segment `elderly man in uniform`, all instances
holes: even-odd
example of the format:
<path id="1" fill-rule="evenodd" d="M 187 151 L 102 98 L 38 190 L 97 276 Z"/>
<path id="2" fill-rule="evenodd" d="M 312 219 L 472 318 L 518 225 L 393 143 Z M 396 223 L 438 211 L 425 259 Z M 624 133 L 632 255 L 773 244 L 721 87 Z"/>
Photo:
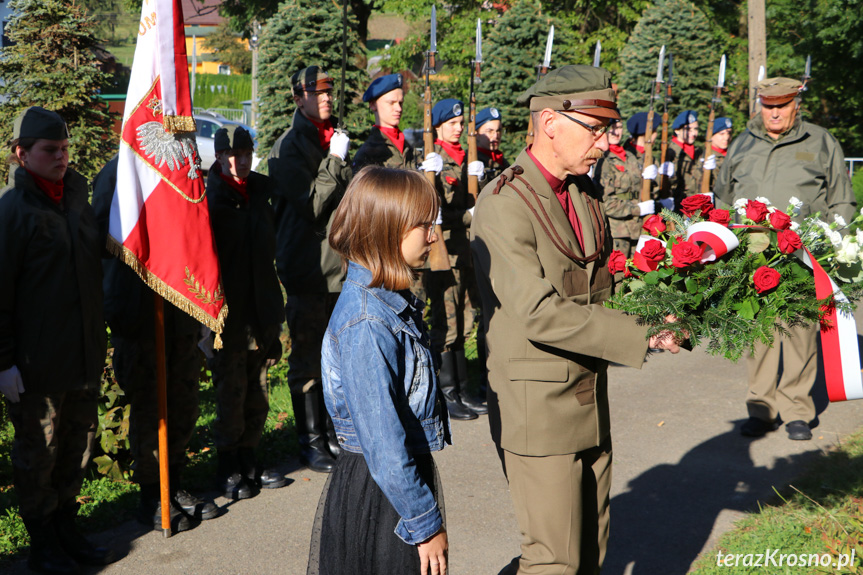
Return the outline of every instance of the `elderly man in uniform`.
<path id="1" fill-rule="evenodd" d="M 697 112 L 692 110 L 685 110 L 676 117 L 672 125 L 674 133 L 671 144 L 668 146 L 667 159 L 674 164 L 674 173 L 671 177 L 671 192 L 678 205 L 683 198 L 700 193 L 700 183 L 702 171 L 702 151 L 694 145 L 698 135 L 699 125 Z"/>
<path id="2" fill-rule="evenodd" d="M 509 164 L 500 150 L 502 131 L 501 115 L 498 109 L 493 107 L 481 109 L 476 115 L 475 122 L 478 160 L 482 162 L 485 170 L 485 177 L 486 181 L 496 178 Z"/>
<path id="3" fill-rule="evenodd" d="M 390 74 L 375 79 L 363 95 L 363 102 L 367 102 L 375 118 L 375 123 L 368 138 L 354 155 L 353 168 L 355 172 L 367 165 L 374 165 L 398 168 L 408 168 L 413 166 L 414 150 L 399 127 L 404 100 L 403 78 L 401 74 Z"/>
<path id="4" fill-rule="evenodd" d="M 832 222 L 835 215 L 850 220 L 854 215 L 856 205 L 841 146 L 829 132 L 798 117 L 801 82 L 782 77 L 767 79 L 758 84 L 761 112 L 748 122 L 746 130 L 735 139 L 718 174 L 714 189 L 717 199 L 732 205 L 738 200 L 764 197 L 780 209 L 786 209 L 792 196 L 804 202 L 798 220 L 819 211 L 822 219 Z M 808 440 L 812 436 L 810 428 L 817 416 L 811 393 L 817 369 L 816 326 L 790 328 L 788 336 L 775 332 L 773 346 L 758 344 L 753 355 L 748 359 L 749 383 L 747 402 L 749 418 L 740 429 L 743 435 L 757 437 L 776 429 L 784 419 L 790 440 Z"/>
<path id="5" fill-rule="evenodd" d="M 609 361 L 640 368 L 649 347 L 680 351 L 677 343 L 667 331 L 648 340 L 646 327 L 638 326 L 635 319 L 601 305 L 612 293 L 612 278 L 606 266 L 612 249 L 602 199 L 587 174 L 608 147 L 606 132 L 610 120 L 619 118 L 609 71 L 591 66 L 569 65 L 553 70 L 520 96 L 518 102 L 530 106 L 536 139 L 497 180 L 489 183 L 480 195 L 472 229 L 472 246 L 486 321 L 489 355 L 489 399 L 491 432 L 501 454 L 522 536 L 518 573 L 568 575 L 599 572 L 607 544 L 612 455 L 606 373 Z"/>
<path id="6" fill-rule="evenodd" d="M 276 217 L 276 259 L 278 274 L 287 294 L 286 317 L 291 339 L 288 379 L 301 449 L 301 460 L 314 471 L 330 473 L 339 447 L 323 402 L 320 366 L 321 346 L 330 315 L 339 295 L 343 278 L 341 258 L 329 246 L 327 238 L 333 215 L 352 176 L 348 154 L 349 140 L 347 134 L 333 129 L 331 119 L 333 108 L 333 79 L 318 66 L 310 66 L 295 73 L 291 79 L 293 98 L 297 107 L 290 127 L 275 143 L 268 159 L 269 174 L 276 184 L 273 204 Z"/>

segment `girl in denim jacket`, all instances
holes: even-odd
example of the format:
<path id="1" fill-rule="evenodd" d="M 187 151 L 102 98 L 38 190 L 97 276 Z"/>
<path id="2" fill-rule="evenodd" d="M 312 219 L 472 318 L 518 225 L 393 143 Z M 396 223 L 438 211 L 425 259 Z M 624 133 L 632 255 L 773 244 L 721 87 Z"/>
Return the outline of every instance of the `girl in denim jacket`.
<path id="1" fill-rule="evenodd" d="M 436 238 L 433 229 L 439 205 L 437 193 L 419 173 L 371 166 L 356 174 L 335 214 L 329 237 L 330 245 L 347 263 L 347 278 L 328 325 L 322 348 L 322 370 L 325 402 L 343 452 L 327 482 L 319 504 L 310 554 L 308 575 L 446 573 L 447 549 L 442 490 L 431 452 L 440 450 L 450 441 L 449 422 L 436 379 L 427 330 L 423 322 L 424 304 L 409 292 L 414 268 L 422 267 Z"/>

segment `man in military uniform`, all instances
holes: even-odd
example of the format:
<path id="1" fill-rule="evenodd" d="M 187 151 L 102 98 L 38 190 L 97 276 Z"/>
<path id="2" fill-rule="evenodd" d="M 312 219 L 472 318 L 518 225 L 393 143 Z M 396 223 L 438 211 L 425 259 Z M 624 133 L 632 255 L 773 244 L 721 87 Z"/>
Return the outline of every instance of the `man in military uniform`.
<path id="1" fill-rule="evenodd" d="M 712 191 L 717 172 L 721 167 L 726 157 L 729 144 L 731 140 L 732 129 L 733 125 L 731 119 L 726 117 L 714 118 L 713 127 L 713 135 L 710 143 L 711 149 L 711 153 L 704 162 L 703 169 L 709 173 L 711 180 L 710 188 Z"/>
<path id="2" fill-rule="evenodd" d="M 291 339 L 288 380 L 301 448 L 301 459 L 314 471 L 331 472 L 334 462 L 332 451 L 338 451 L 338 444 L 323 403 L 320 367 L 320 350 L 329 317 L 337 301 L 343 279 L 341 258 L 330 248 L 327 239 L 333 215 L 352 176 L 348 154 L 349 140 L 347 134 L 334 130 L 331 121 L 333 102 L 333 79 L 318 66 L 310 66 L 295 73 L 291 80 L 293 98 L 297 107 L 290 127 L 275 143 L 268 159 L 269 175 L 276 183 L 274 206 L 276 218 L 276 259 L 278 274 L 287 294 L 286 317 Z"/>
<path id="3" fill-rule="evenodd" d="M 503 169 L 507 168 L 509 164 L 500 150 L 502 131 L 501 115 L 497 108 L 491 107 L 480 110 L 475 116 L 476 140 L 479 161 L 483 163 L 485 173 L 484 177 L 485 181 L 489 181 L 497 177 Z"/>
<path id="4" fill-rule="evenodd" d="M 804 202 L 797 221 L 819 211 L 822 219 L 832 222 L 836 214 L 849 221 L 854 217 L 856 205 L 841 146 L 829 132 L 800 118 L 798 114 L 800 102 L 799 92 L 802 85 L 798 80 L 781 77 L 766 79 L 758 84 L 761 112 L 747 123 L 747 129 L 732 142 L 713 189 L 718 199 L 732 206 L 736 200 L 764 197 L 779 209 L 785 210 L 792 196 Z M 749 385 L 747 404 L 749 418 L 740 429 L 743 435 L 757 437 L 776 429 L 784 420 L 789 438 L 795 440 L 811 439 L 810 426 L 817 417 L 811 393 L 817 370 L 817 326 L 789 328 L 789 336 L 775 331 L 773 347 L 757 343 L 755 353 L 748 359 Z"/>
<path id="5" fill-rule="evenodd" d="M 638 326 L 635 319 L 601 305 L 612 293 L 612 278 L 606 264 L 612 249 L 601 198 L 587 174 L 608 147 L 605 132 L 610 120 L 619 118 L 609 72 L 592 66 L 568 65 L 551 71 L 519 97 L 519 103 L 530 106 L 536 139 L 498 179 L 488 184 L 480 195 L 472 229 L 472 246 L 484 308 L 489 349 L 489 399 L 491 431 L 502 457 L 523 538 L 517 573 L 548 574 L 598 573 L 602 564 L 607 543 L 611 470 L 611 447 L 606 372 L 609 361 L 635 367 L 642 366 L 648 347 L 680 350 L 667 332 L 648 341 L 646 327 Z"/>
<path id="6" fill-rule="evenodd" d="M 363 95 L 363 102 L 368 102 L 375 119 L 375 123 L 367 140 L 362 145 L 354 156 L 353 168 L 355 172 L 367 165 L 374 165 L 398 168 L 409 168 L 413 166 L 414 158 L 414 150 L 399 127 L 404 101 L 403 79 L 401 74 L 391 74 L 375 79 Z"/>
<path id="7" fill-rule="evenodd" d="M 674 164 L 674 175 L 670 178 L 672 195 L 678 205 L 685 197 L 700 193 L 700 187 L 702 171 L 702 150 L 695 147 L 699 127 L 697 111 L 685 110 L 676 117 L 672 125 L 674 133 L 671 144 L 668 146 L 667 159 Z"/>

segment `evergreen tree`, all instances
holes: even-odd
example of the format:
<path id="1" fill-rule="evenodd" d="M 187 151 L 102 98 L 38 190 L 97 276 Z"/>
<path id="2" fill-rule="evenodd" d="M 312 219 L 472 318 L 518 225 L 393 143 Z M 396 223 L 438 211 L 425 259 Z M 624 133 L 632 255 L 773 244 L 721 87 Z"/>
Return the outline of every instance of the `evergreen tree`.
<path id="1" fill-rule="evenodd" d="M 674 83 L 673 90 L 674 104 L 668 108 L 671 119 L 682 110 L 689 109 L 698 111 L 702 119 L 702 133 L 706 127 L 707 107 L 710 101 L 712 88 L 715 84 L 719 60 L 722 54 L 722 46 L 717 46 L 710 26 L 704 14 L 688 0 L 660 0 L 656 5 L 646 11 L 635 28 L 626 46 L 621 52 L 622 73 L 619 80 L 620 88 L 619 105 L 625 118 L 648 108 L 650 89 L 656 76 L 660 48 L 664 45 L 667 53 L 674 54 Z"/>
<path id="2" fill-rule="evenodd" d="M 342 13 L 335 4 L 309 0 L 285 0 L 264 28 L 259 49 L 259 98 L 258 139 L 262 155 L 268 154 L 276 139 L 289 127 L 295 106 L 292 96 L 290 80 L 294 73 L 308 66 L 318 65 L 334 79 L 334 93 L 333 124 L 337 121 L 342 53 Z M 345 90 L 346 94 L 345 123 L 353 142 L 363 141 L 370 130 L 367 120 L 367 106 L 360 99 L 368 83 L 367 75 L 357 64 L 365 64 L 365 49 L 359 41 L 356 31 L 356 21 L 348 10 L 348 53 Z"/>
<path id="3" fill-rule="evenodd" d="M 14 118 L 26 107 L 37 105 L 58 112 L 68 124 L 70 132 L 70 166 L 88 178 L 92 178 L 117 150 L 118 139 L 112 130 L 114 119 L 97 95 L 110 80 L 110 76 L 99 70 L 92 49 L 95 45 L 93 20 L 85 16 L 83 9 L 78 4 L 57 0 L 16 0 L 9 5 L 13 15 L 6 26 L 6 34 L 15 44 L 3 49 L 0 59 L 0 75 L 6 83 L 0 88 L 0 99 L 6 100 L 0 108 L 0 142 L 11 140 Z M 8 168 L 4 163 L 0 170 L 0 177 L 5 179 Z"/>

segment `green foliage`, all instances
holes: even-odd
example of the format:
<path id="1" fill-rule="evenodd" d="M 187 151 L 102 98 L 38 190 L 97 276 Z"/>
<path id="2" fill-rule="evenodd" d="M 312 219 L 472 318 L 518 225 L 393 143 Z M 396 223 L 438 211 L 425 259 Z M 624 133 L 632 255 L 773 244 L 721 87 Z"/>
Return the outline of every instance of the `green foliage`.
<path id="1" fill-rule="evenodd" d="M 204 108 L 242 108 L 242 102 L 251 99 L 251 75 L 195 74 L 195 88 L 193 97 L 194 106 Z"/>
<path id="2" fill-rule="evenodd" d="M 245 44 L 240 42 L 237 34 L 233 33 L 228 23 L 222 23 L 210 34 L 204 37 L 203 45 L 207 49 L 213 51 L 221 62 L 229 65 L 233 74 L 250 74 L 252 66 L 252 53 Z"/>
<path id="3" fill-rule="evenodd" d="M 96 443 L 101 451 L 100 455 L 95 455 L 92 460 L 99 473 L 107 476 L 114 480 L 121 480 L 128 479 L 130 474 L 131 458 L 129 439 L 130 411 L 130 406 L 125 399 L 125 394 L 114 377 L 113 364 L 110 360 L 113 354 L 113 348 L 109 353 L 101 383 L 101 395 L 98 406 L 99 424 L 96 433 Z"/>
<path id="4" fill-rule="evenodd" d="M 285 0 L 279 7 L 278 11 L 268 22 L 262 35 L 259 53 L 259 106 L 258 129 L 259 155 L 266 156 L 276 139 L 288 128 L 295 106 L 291 93 L 290 78 L 297 71 L 311 65 L 318 65 L 332 76 L 335 80 L 333 122 L 337 121 L 341 66 L 342 22 L 341 12 L 333 9 L 333 5 L 312 0 Z M 348 19 L 349 25 L 347 45 L 351 51 L 347 59 L 345 123 L 352 139 L 363 142 L 370 128 L 366 120 L 367 107 L 360 101 L 369 79 L 359 66 L 365 63 L 364 47 L 360 42 L 356 30 L 357 20 L 349 10 Z"/>
<path id="5" fill-rule="evenodd" d="M 87 17 L 80 5 L 59 0 L 16 0 L 9 5 L 13 15 L 5 29 L 7 35 L 15 44 L 4 49 L 0 65 L 0 75 L 5 83 L 0 88 L 0 96 L 9 99 L 0 109 L 0 141 L 6 142 L 11 139 L 14 118 L 26 107 L 38 105 L 57 112 L 66 120 L 70 131 L 70 165 L 90 180 L 98 172 L 116 151 L 118 140 L 112 129 L 114 119 L 98 96 L 101 89 L 110 83 L 110 77 L 99 70 L 91 51 L 95 44 L 93 19 Z M 4 163 L 0 169 L 0 177 L 5 181 L 8 168 Z"/>

